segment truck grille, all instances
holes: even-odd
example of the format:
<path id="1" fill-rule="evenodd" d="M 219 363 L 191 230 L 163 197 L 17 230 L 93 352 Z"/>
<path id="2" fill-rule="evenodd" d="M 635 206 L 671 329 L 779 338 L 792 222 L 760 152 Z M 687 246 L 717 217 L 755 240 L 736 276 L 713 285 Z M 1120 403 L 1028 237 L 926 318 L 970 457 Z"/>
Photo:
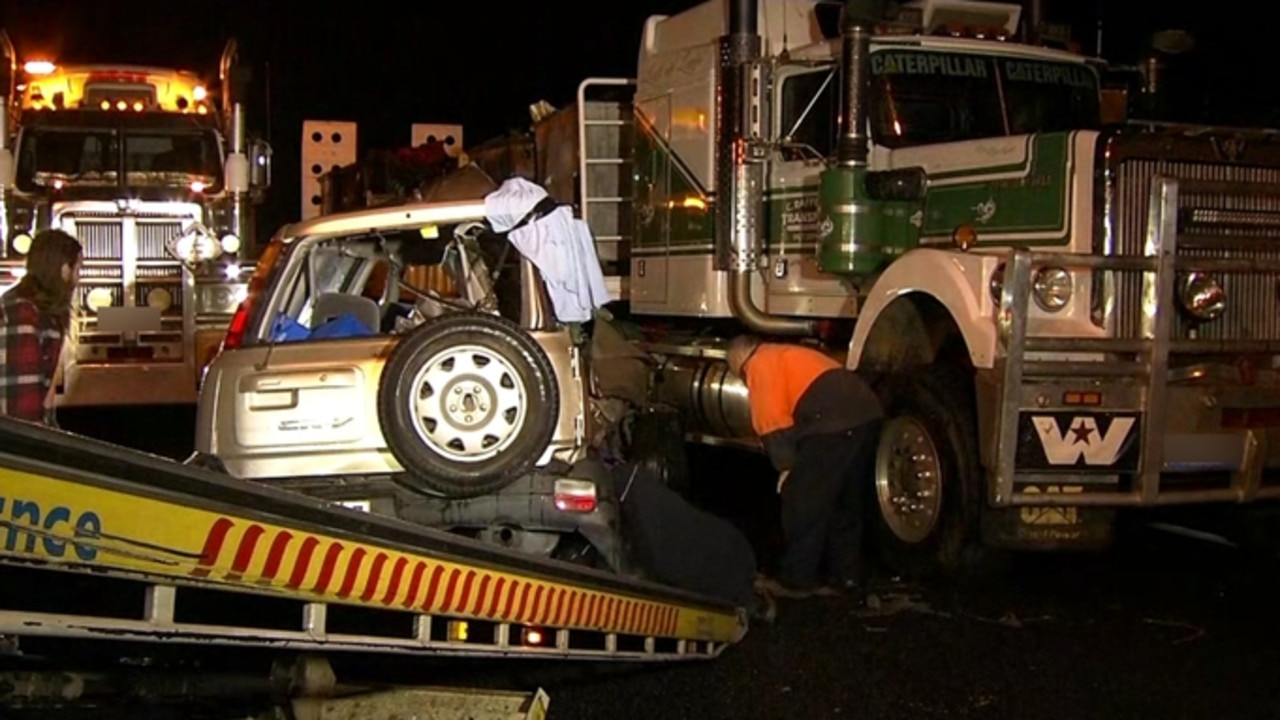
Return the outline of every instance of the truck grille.
<path id="1" fill-rule="evenodd" d="M 82 244 L 85 260 L 76 299 L 81 321 L 81 332 L 91 335 L 97 331 L 97 323 L 90 305 L 91 299 L 114 306 L 145 306 L 163 300 L 167 306 L 161 311 L 168 332 L 170 320 L 174 322 L 173 331 L 180 333 L 184 302 L 183 266 L 169 256 L 165 248 L 168 241 L 183 229 L 186 218 L 138 215 L 129 222 L 115 214 L 91 213 L 70 213 L 66 217 L 74 222 L 75 234 Z"/>
<path id="2" fill-rule="evenodd" d="M 120 218 L 98 215 L 73 215 L 76 225 L 76 234 L 82 245 L 86 260 L 122 260 L 124 226 Z M 135 225 L 137 256 L 139 261 L 158 261 L 169 264 L 178 265 L 166 251 L 166 243 L 183 229 L 183 221 L 175 218 L 143 218 L 138 219 Z"/>
<path id="3" fill-rule="evenodd" d="M 173 262 L 171 256 L 167 253 L 166 246 L 169 240 L 181 232 L 183 225 L 179 222 L 166 221 L 139 221 L 137 228 L 137 237 L 138 259 L 146 261 L 158 260 L 162 261 Z"/>
<path id="4" fill-rule="evenodd" d="M 1131 159 L 1120 162 L 1114 176 L 1112 253 L 1124 255 L 1143 255 L 1145 246 L 1151 183 L 1157 174 L 1187 180 L 1240 183 L 1280 183 L 1280 169 L 1163 160 Z M 1188 213 L 1214 211 L 1222 215 L 1229 213 L 1246 222 L 1214 223 L 1212 244 L 1198 247 L 1192 242 L 1178 249 L 1179 256 L 1220 259 L 1280 259 L 1280 197 L 1268 195 L 1183 194 L 1179 202 L 1181 231 L 1186 234 Z M 1206 340 L 1280 340 L 1280 276 L 1270 273 L 1234 273 L 1217 277 L 1226 293 L 1227 307 L 1222 317 L 1194 328 L 1195 337 Z M 1139 274 L 1117 273 L 1115 283 L 1115 336 L 1134 339 L 1140 336 L 1142 315 L 1142 280 Z M 1189 338 L 1193 329 L 1179 312 L 1173 331 L 1175 338 Z M 1196 229 L 1196 236 L 1211 234 L 1203 229 Z"/>
<path id="5" fill-rule="evenodd" d="M 119 222 L 86 221 L 77 223 L 76 234 L 82 245 L 83 255 L 86 260 L 121 260 L 123 251 L 122 243 L 123 227 Z"/>

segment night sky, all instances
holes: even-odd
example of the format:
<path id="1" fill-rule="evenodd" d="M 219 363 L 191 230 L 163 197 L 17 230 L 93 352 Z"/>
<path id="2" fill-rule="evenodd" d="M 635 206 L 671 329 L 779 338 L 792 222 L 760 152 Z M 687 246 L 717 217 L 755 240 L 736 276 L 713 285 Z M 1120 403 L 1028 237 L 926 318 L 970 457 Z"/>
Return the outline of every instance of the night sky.
<path id="1" fill-rule="evenodd" d="M 271 226 L 297 218 L 299 147 L 302 119 L 359 121 L 360 151 L 406 145 L 413 122 L 461 123 L 468 145 L 529 125 L 527 106 L 543 98 L 559 106 L 572 100 L 578 82 L 586 76 L 632 75 L 642 23 L 648 15 L 679 12 L 698 0 L 643 0 L 625 3 L 395 2 L 390 1 L 289 3 L 44 0 L 0 0 L 0 27 L 7 29 L 23 57 L 46 56 L 55 60 L 131 63 L 186 67 L 216 78 L 217 59 L 228 36 L 238 38 L 242 61 L 253 66 L 251 129 L 270 137 L 275 149 L 275 182 L 262 221 Z M 1103 20 L 1103 54 L 1113 61 L 1131 61 L 1154 29 L 1174 25 L 1194 31 L 1198 49 L 1182 62 L 1202 76 L 1186 95 L 1219 122 L 1243 123 L 1253 118 L 1280 125 L 1268 49 L 1276 41 L 1265 37 L 1266 23 L 1249 17 L 1246 2 L 1216 15 L 1176 16 L 1180 3 L 1068 0 L 1047 0 L 1047 20 L 1072 23 L 1077 37 L 1092 51 L 1098 17 Z"/>

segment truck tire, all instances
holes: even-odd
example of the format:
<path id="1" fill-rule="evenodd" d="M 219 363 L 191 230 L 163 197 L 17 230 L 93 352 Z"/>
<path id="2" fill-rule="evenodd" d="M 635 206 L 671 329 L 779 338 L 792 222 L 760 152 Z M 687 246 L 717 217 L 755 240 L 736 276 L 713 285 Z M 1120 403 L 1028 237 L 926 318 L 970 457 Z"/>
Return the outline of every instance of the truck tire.
<path id="1" fill-rule="evenodd" d="M 412 489 L 459 499 L 497 492 L 528 472 L 550 443 L 559 417 L 559 389 L 553 365 L 536 341 L 514 323 L 500 317 L 475 313 L 451 313 L 429 321 L 405 336 L 389 356 L 378 387 L 378 415 L 389 450 L 407 472 L 396 481 Z"/>
<path id="2" fill-rule="evenodd" d="M 915 578 L 939 576 L 963 579 L 984 565 L 986 557 L 980 545 L 980 518 L 982 490 L 972 379 L 963 372 L 944 364 L 910 370 L 885 380 L 878 386 L 887 410 L 876 453 L 874 472 L 869 488 L 870 540 L 880 559 L 892 572 Z"/>

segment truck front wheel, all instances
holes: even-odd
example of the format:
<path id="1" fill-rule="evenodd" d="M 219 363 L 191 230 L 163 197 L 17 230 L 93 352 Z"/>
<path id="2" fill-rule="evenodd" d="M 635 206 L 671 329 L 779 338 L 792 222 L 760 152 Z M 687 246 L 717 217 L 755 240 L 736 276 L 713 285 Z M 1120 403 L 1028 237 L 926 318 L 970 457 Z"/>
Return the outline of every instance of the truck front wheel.
<path id="1" fill-rule="evenodd" d="M 876 453 L 871 494 L 871 540 L 881 561 L 894 573 L 915 577 L 961 574 L 978 558 L 979 514 L 982 498 L 972 380 L 962 372 L 949 366 L 936 365 L 903 372 L 881 385 L 887 411 Z"/>

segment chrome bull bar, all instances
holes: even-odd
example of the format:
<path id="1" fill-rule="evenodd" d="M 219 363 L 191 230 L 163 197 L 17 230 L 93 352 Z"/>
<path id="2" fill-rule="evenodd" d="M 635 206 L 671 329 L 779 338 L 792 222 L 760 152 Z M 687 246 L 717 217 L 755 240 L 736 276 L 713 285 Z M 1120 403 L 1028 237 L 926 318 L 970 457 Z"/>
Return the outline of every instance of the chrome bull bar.
<path id="1" fill-rule="evenodd" d="M 1176 274 L 1188 271 L 1227 273 L 1280 273 L 1280 260 L 1246 258 L 1214 259 L 1178 256 L 1180 194 L 1213 192 L 1237 195 L 1280 194 L 1280 186 L 1181 181 L 1163 176 L 1153 179 L 1149 205 L 1145 255 L 1107 256 L 1014 250 L 1006 265 L 999 303 L 998 336 L 1004 356 L 995 373 L 1001 384 L 996 396 L 998 424 L 988 500 L 995 506 L 1140 506 L 1245 501 L 1280 497 L 1280 485 L 1264 486 L 1263 472 L 1269 452 L 1266 428 L 1239 429 L 1242 450 L 1238 466 L 1231 470 L 1230 486 L 1207 488 L 1164 488 L 1166 415 L 1170 409 L 1170 354 L 1222 355 L 1280 354 L 1280 339 L 1204 340 L 1174 338 Z M 1142 419 L 1137 438 L 1141 455 L 1129 486 L 1104 489 L 1069 474 L 1055 482 L 1079 486 L 1069 493 L 1026 491 L 1018 486 L 1054 482 L 1042 475 L 1020 475 L 1017 466 L 1022 412 L 1029 410 L 1025 393 L 1027 378 L 1068 378 L 1071 383 L 1087 381 L 1141 389 L 1145 400 L 1137 413 Z M 1127 272 L 1142 273 L 1143 310 L 1139 337 L 1028 337 L 1028 315 L 1032 300 L 1033 271 L 1046 265 L 1102 273 Z M 1083 353 L 1132 356 L 1132 360 L 1098 362 L 1027 359 L 1033 353 Z"/>

